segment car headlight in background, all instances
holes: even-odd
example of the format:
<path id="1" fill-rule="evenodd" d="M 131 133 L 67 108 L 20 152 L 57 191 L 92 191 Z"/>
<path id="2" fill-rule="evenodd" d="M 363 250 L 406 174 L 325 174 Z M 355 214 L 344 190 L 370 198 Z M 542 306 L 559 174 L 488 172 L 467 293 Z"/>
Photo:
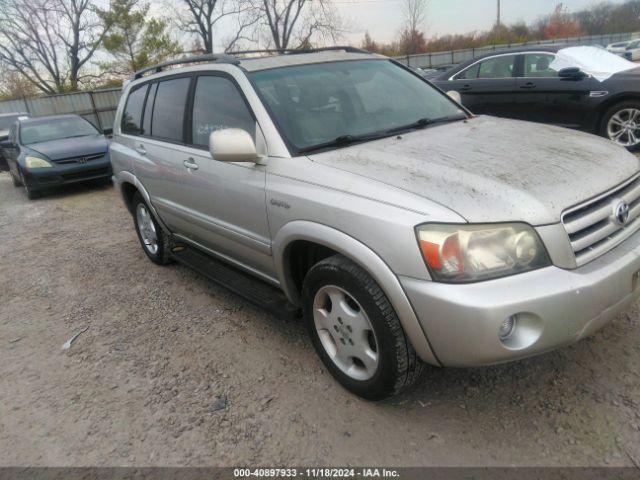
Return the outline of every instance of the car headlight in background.
<path id="1" fill-rule="evenodd" d="M 514 223 L 510 224 L 488 224 L 476 225 L 454 224 L 426 224 L 416 227 L 419 246 L 433 280 L 452 283 L 467 283 L 503 277 L 548 266 L 552 264 L 547 252 L 535 230 L 527 224 Z"/>
<path id="2" fill-rule="evenodd" d="M 42 158 L 33 156 L 25 156 L 25 165 L 27 169 L 48 168 L 53 165 L 46 160 Z"/>

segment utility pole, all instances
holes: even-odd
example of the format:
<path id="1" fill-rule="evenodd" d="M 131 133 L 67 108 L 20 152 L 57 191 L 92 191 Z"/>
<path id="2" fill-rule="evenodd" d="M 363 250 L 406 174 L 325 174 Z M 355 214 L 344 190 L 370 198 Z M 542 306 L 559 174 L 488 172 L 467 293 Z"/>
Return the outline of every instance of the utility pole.
<path id="1" fill-rule="evenodd" d="M 497 0 L 497 24 L 496 22 L 497 27 L 500 27 L 501 23 L 501 0 Z"/>

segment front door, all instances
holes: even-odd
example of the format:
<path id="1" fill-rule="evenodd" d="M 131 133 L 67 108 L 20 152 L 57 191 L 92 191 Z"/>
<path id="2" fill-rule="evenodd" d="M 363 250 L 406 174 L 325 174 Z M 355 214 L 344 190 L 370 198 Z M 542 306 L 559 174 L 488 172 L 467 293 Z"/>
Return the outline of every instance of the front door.
<path id="1" fill-rule="evenodd" d="M 557 71 L 551 69 L 550 65 L 556 57 L 551 53 L 533 53 L 524 55 L 523 70 L 518 79 L 518 108 L 522 113 L 522 119 L 574 128 L 582 128 L 589 117 L 588 113 L 590 93 L 593 80 L 590 76 L 580 80 L 560 78 Z"/>
<path id="2" fill-rule="evenodd" d="M 189 147 L 184 150 L 179 158 L 185 173 L 183 177 L 184 189 L 182 204 L 190 219 L 189 230 L 183 233 L 189 240 L 219 255 L 238 262 L 260 274 L 273 275 L 269 230 L 266 214 L 265 187 L 266 176 L 265 167 L 252 162 L 231 163 L 214 160 L 209 151 L 209 136 L 212 131 L 227 128 L 240 128 L 249 132 L 255 140 L 261 133 L 244 97 L 233 79 L 225 74 L 202 73 L 196 77 L 191 111 L 188 122 Z"/>

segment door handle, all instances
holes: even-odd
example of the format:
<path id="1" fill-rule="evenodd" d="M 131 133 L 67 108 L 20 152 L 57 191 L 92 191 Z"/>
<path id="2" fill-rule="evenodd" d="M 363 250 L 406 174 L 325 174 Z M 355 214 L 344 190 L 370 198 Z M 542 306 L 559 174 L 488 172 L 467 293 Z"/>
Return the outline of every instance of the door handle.
<path id="1" fill-rule="evenodd" d="M 464 85 L 460 87 L 460 91 L 468 91 L 472 89 L 472 86 L 470 85 Z"/>
<path id="2" fill-rule="evenodd" d="M 140 153 L 139 154 L 144 156 L 147 153 L 143 145 L 139 145 L 139 146 L 135 148 L 136 152 Z"/>
<path id="3" fill-rule="evenodd" d="M 188 160 L 183 161 L 183 164 L 187 169 L 192 170 L 198 170 L 199 166 L 198 165 L 194 160 L 193 158 L 189 158 Z"/>
<path id="4" fill-rule="evenodd" d="M 521 89 L 532 89 L 536 88 L 536 84 L 531 82 L 529 82 L 520 86 Z"/>

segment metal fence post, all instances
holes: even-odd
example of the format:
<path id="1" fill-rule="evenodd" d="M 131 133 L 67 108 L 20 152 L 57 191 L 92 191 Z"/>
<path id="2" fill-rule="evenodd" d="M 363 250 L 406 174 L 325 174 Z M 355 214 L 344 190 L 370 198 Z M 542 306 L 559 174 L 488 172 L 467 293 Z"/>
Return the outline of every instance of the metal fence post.
<path id="1" fill-rule="evenodd" d="M 25 106 L 26 113 L 30 114 L 31 113 L 29 107 L 28 100 L 26 96 L 23 96 L 22 99 Z"/>

